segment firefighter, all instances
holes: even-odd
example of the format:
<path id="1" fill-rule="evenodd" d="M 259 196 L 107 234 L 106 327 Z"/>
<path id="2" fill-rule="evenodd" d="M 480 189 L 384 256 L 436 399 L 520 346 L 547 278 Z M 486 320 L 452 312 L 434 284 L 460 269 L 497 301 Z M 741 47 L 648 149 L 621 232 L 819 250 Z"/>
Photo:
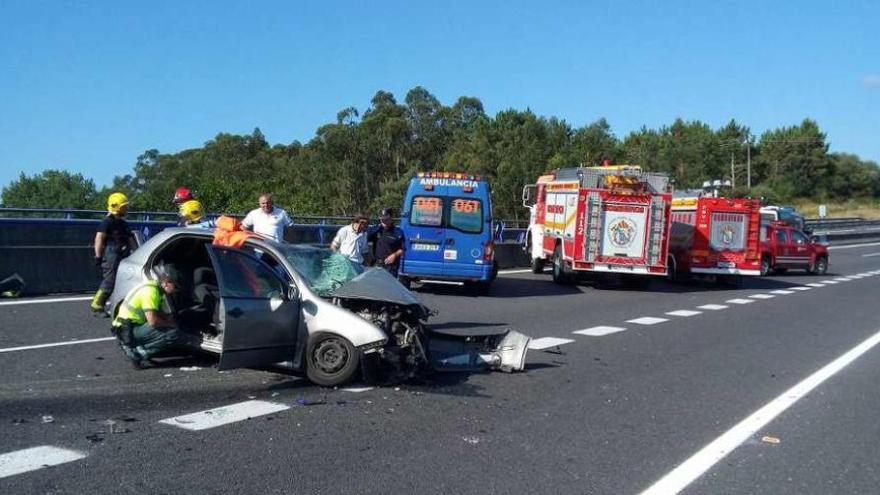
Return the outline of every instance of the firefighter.
<path id="1" fill-rule="evenodd" d="M 112 324 L 112 331 L 118 340 L 123 351 L 135 368 L 140 369 L 150 362 L 152 357 L 165 350 L 180 345 L 183 341 L 183 336 L 176 327 L 173 315 L 162 312 L 166 296 L 177 292 L 177 283 L 169 270 L 164 265 L 152 269 L 156 280 L 151 280 L 134 288 L 126 295 Z"/>
<path id="2" fill-rule="evenodd" d="M 130 229 L 124 218 L 128 209 L 128 199 L 123 193 L 116 192 L 109 195 L 107 205 L 108 213 L 100 223 L 97 230 L 94 243 L 94 264 L 102 268 L 102 281 L 91 302 L 92 312 L 99 313 L 103 312 L 105 303 L 112 293 L 115 285 L 116 274 L 120 261 L 127 256 L 135 249 L 136 245 Z"/>
<path id="3" fill-rule="evenodd" d="M 185 227 L 212 229 L 216 228 L 216 224 L 214 220 L 205 220 L 204 208 L 199 201 L 193 199 L 182 203 L 179 208 L 179 216 L 183 221 Z"/>
<path id="4" fill-rule="evenodd" d="M 175 192 L 172 202 L 179 211 L 183 204 L 188 201 L 195 200 L 189 188 L 185 187 L 178 187 Z M 182 215 L 178 215 L 178 226 L 183 226 L 187 225 L 186 220 Z"/>

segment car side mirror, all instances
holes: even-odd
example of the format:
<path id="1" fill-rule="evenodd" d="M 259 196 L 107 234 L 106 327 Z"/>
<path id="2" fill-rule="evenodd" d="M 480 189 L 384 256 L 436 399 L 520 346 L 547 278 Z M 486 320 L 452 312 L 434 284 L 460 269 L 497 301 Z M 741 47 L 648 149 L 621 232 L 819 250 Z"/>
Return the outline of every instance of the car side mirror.
<path id="1" fill-rule="evenodd" d="M 300 292 L 297 286 L 291 283 L 288 288 L 287 295 L 287 300 L 291 301 L 295 301 L 299 300 L 300 296 Z"/>

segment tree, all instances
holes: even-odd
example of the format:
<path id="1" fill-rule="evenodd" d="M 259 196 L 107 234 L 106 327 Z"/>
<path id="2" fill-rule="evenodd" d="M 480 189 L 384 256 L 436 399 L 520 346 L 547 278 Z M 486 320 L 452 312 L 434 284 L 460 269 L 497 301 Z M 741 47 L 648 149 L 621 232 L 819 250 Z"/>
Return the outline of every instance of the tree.
<path id="1" fill-rule="evenodd" d="M 46 170 L 41 173 L 31 176 L 21 173 L 18 179 L 2 189 L 2 204 L 7 207 L 32 208 L 82 209 L 105 208 L 101 204 L 102 199 L 98 197 L 94 183 L 91 179 L 87 179 L 81 174 L 74 174 L 61 170 Z"/>

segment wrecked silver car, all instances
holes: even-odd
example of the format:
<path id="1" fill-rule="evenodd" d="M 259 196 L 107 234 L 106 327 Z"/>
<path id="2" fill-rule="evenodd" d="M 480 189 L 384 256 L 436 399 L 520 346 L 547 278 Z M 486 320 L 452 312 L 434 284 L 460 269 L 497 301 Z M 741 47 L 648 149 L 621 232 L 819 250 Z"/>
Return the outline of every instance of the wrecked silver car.
<path id="1" fill-rule="evenodd" d="M 284 244 L 257 238 L 248 239 L 241 248 L 213 246 L 210 230 L 169 228 L 153 237 L 120 264 L 114 293 L 109 302 L 109 312 L 114 315 L 128 291 L 151 276 L 151 268 L 160 265 L 175 273 L 180 290 L 168 298 L 169 309 L 190 340 L 190 348 L 219 355 L 219 368 L 280 366 L 305 375 L 317 385 L 332 386 L 346 383 L 360 374 L 376 370 L 393 379 L 404 379 L 430 371 L 501 369 L 506 371 L 523 370 L 529 338 L 515 331 L 468 332 L 431 329 L 427 322 L 432 313 L 419 299 L 382 268 L 364 268 L 327 249 L 312 246 Z"/>

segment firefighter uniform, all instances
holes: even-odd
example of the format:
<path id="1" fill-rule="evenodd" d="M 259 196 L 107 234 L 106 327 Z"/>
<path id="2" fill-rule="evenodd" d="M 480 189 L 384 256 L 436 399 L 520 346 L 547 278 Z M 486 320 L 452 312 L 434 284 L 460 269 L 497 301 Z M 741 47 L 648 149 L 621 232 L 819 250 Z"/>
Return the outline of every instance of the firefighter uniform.
<path id="1" fill-rule="evenodd" d="M 132 239 L 132 232 L 124 218 L 128 203 L 127 198 L 121 193 L 112 193 L 108 199 L 108 214 L 101 222 L 97 230 L 98 235 L 103 237 L 103 250 L 96 254 L 95 263 L 102 268 L 102 280 L 91 302 L 91 309 L 96 312 L 103 311 L 105 303 L 112 293 L 115 286 L 116 273 L 121 260 L 130 254 Z"/>
<path id="2" fill-rule="evenodd" d="M 126 296 L 112 324 L 112 331 L 119 341 L 127 357 L 136 363 L 150 358 L 160 352 L 181 343 L 181 334 L 177 328 L 155 328 L 148 323 L 146 316 L 147 311 L 161 312 L 164 301 L 164 295 L 158 281 L 151 281 L 133 288 Z"/>

